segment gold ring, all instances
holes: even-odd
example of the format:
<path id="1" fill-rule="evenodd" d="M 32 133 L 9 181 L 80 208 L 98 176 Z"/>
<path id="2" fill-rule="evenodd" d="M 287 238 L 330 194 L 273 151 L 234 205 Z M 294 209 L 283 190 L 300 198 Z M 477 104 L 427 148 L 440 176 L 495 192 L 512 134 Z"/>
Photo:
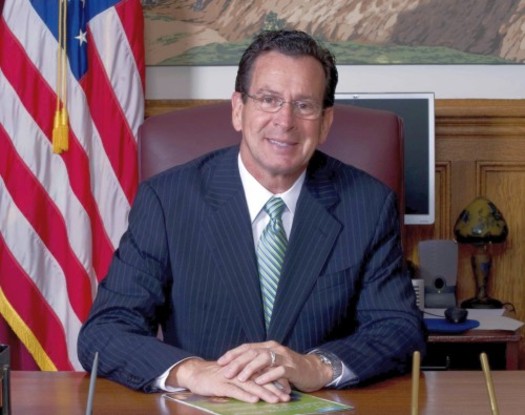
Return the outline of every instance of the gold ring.
<path id="1" fill-rule="evenodd" d="M 272 350 L 269 351 L 271 360 L 270 365 L 270 367 L 274 367 L 275 366 L 276 358 L 276 353 Z"/>

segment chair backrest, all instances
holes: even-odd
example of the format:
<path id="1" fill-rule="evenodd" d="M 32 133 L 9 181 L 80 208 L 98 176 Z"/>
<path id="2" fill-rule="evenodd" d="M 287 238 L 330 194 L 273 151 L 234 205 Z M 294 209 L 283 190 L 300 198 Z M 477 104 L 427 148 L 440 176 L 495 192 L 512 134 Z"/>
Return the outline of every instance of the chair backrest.
<path id="1" fill-rule="evenodd" d="M 172 166 L 181 164 L 213 150 L 239 143 L 241 138 L 240 134 L 233 129 L 231 118 L 231 102 L 226 101 L 212 104 L 188 108 L 150 117 L 142 125 L 139 136 L 140 179 L 143 180 Z M 348 105 L 336 104 L 333 124 L 327 140 L 319 149 L 348 164 L 352 164 L 374 176 L 392 188 L 397 193 L 402 220 L 404 208 L 403 127 L 402 120 L 395 114 L 390 112 L 363 108 Z"/>

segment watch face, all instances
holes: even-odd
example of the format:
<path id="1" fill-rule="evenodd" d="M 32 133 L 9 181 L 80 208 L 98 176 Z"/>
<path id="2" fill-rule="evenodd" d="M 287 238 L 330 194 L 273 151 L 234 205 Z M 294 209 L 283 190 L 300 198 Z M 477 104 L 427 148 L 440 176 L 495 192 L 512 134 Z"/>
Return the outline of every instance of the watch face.
<path id="1" fill-rule="evenodd" d="M 342 363 L 339 358 L 338 358 L 334 355 L 327 356 L 325 353 L 319 352 L 315 352 L 315 353 L 323 364 L 328 365 L 332 368 L 332 374 L 333 372 L 332 381 L 340 377 L 339 376 L 341 375 L 342 371 Z"/>
<path id="2" fill-rule="evenodd" d="M 323 364 L 332 366 L 332 362 L 331 361 L 327 356 L 320 354 L 318 354 L 318 355 L 320 359 Z"/>

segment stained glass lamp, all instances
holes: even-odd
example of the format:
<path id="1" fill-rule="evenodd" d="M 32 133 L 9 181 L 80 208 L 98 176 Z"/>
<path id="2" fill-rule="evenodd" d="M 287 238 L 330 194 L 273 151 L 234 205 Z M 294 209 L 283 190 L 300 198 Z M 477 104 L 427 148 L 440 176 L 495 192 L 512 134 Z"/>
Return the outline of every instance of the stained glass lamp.
<path id="1" fill-rule="evenodd" d="M 476 285 L 476 296 L 460 303 L 462 308 L 475 308 L 480 309 L 503 308 L 502 302 L 496 299 L 489 297 L 487 293 L 487 284 L 491 273 L 492 263 L 492 256 L 490 250 L 490 245 L 504 242 L 508 235 L 508 227 L 506 222 L 501 213 L 494 203 L 483 197 L 477 197 L 462 211 L 457 220 L 454 229 L 455 237 L 458 243 L 465 244 L 469 244 L 474 247 L 474 251 L 471 257 L 471 263 Z"/>

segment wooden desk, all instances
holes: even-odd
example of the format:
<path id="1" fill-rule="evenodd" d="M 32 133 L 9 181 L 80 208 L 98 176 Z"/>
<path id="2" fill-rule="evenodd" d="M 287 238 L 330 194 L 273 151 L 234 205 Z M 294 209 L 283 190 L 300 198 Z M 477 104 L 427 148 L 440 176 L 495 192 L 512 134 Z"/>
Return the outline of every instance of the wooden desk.
<path id="1" fill-rule="evenodd" d="M 442 355 L 442 362 L 445 360 L 444 355 L 449 355 L 451 362 L 451 369 L 480 369 L 479 354 L 483 351 L 487 353 L 491 363 L 491 367 L 501 369 L 514 370 L 518 369 L 520 333 L 496 330 L 471 330 L 464 333 L 452 335 L 433 334 L 428 336 L 428 357 L 434 365 L 440 358 L 432 355 Z"/>
<path id="2" fill-rule="evenodd" d="M 85 373 L 71 372 L 12 372 L 11 377 L 12 415 L 55 415 L 59 414 L 76 415 L 84 415 L 89 381 L 89 377 Z M 449 371 L 447 372 L 422 372 L 420 387 L 420 415 L 462 415 L 466 413 L 480 415 L 491 415 L 488 397 L 482 372 L 474 371 Z M 409 375 L 376 383 L 365 387 L 339 391 L 322 391 L 316 395 L 354 405 L 355 409 L 344 413 L 351 415 L 393 415 L 410 413 L 410 401 L 411 385 Z M 100 377 L 97 381 L 94 405 L 94 415 L 149 414 L 204 415 L 201 412 L 165 399 L 159 394 L 145 394 L 133 391 Z M 523 413 L 525 406 L 525 371 L 494 371 L 493 376 L 495 389 L 501 415 Z"/>

